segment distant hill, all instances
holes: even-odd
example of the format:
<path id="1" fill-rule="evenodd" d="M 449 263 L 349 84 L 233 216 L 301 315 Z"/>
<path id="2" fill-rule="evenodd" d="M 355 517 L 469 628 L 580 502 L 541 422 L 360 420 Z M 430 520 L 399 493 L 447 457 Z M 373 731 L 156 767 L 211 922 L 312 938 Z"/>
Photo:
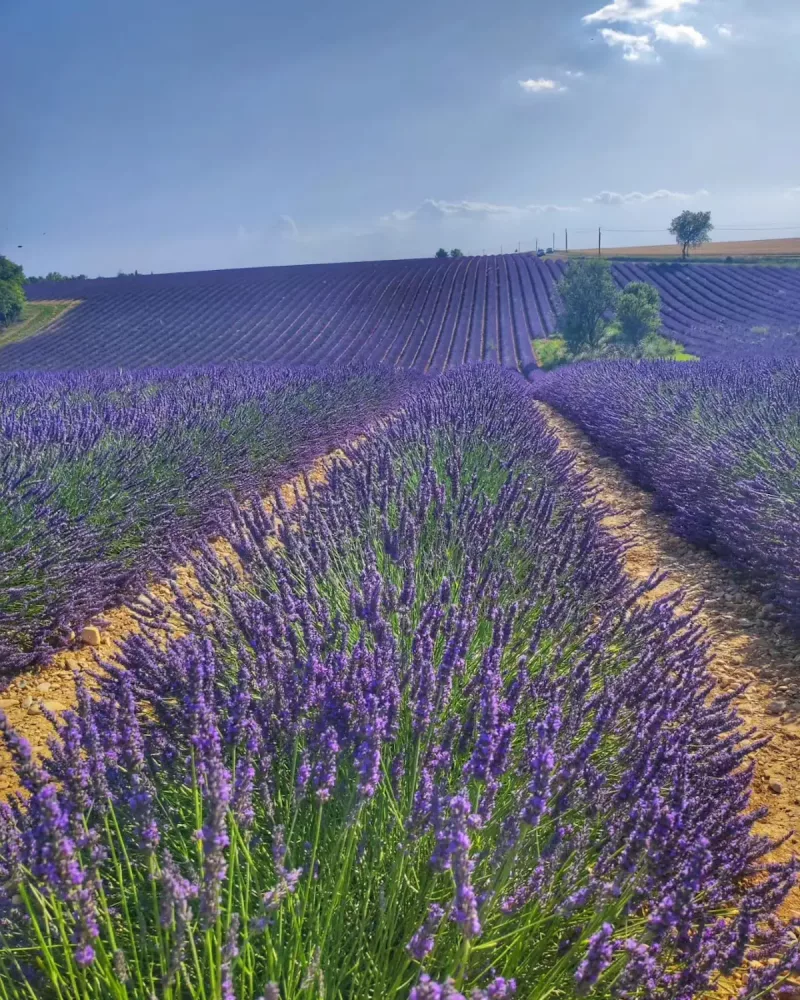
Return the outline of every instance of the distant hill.
<path id="1" fill-rule="evenodd" d="M 34 337 L 0 349 L 0 371 L 164 366 L 235 361 L 259 361 L 280 364 L 308 364 L 359 361 L 435 371 L 472 361 L 492 361 L 527 372 L 535 364 L 530 340 L 553 334 L 559 301 L 557 283 L 568 264 L 565 260 L 539 259 L 526 254 L 496 256 L 271 267 L 38 283 L 26 289 L 31 300 L 80 299 L 82 303 Z M 800 269 L 742 265 L 617 263 L 614 272 L 618 285 L 645 279 L 660 288 L 665 331 L 682 342 L 702 344 L 702 354 L 720 340 L 719 325 L 745 331 L 746 340 L 753 325 L 783 330 L 800 326 Z M 698 338 L 697 330 L 715 329 L 714 338 Z"/>

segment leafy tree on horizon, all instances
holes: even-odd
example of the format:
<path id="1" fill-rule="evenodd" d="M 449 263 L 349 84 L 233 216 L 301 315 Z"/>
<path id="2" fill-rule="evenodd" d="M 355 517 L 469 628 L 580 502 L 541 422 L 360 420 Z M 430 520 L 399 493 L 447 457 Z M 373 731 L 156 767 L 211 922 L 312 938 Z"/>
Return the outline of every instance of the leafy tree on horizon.
<path id="1" fill-rule="evenodd" d="M 60 282 L 74 280 L 84 280 L 88 277 L 84 274 L 74 275 L 66 275 L 56 271 L 52 271 L 43 276 L 30 276 L 26 278 L 26 283 L 33 284 L 44 282 Z"/>
<path id="2" fill-rule="evenodd" d="M 686 210 L 673 219 L 669 228 L 669 232 L 674 235 L 677 243 L 681 245 L 683 259 L 687 258 L 689 249 L 711 241 L 710 234 L 714 227 L 711 221 L 711 212 L 694 212 Z"/>
<path id="3" fill-rule="evenodd" d="M 7 257 L 0 255 L 0 281 L 15 281 L 21 285 L 26 280 L 22 266 L 15 263 Z"/>
<path id="4" fill-rule="evenodd" d="M 630 282 L 617 297 L 616 318 L 620 326 L 623 339 L 633 345 L 637 345 L 648 335 L 657 334 L 661 327 L 661 298 L 658 289 L 646 282 Z"/>
<path id="5" fill-rule="evenodd" d="M 445 258 L 449 257 L 449 252 L 445 249 L 440 247 L 436 252 L 435 257 L 438 258 Z"/>
<path id="6" fill-rule="evenodd" d="M 463 253 L 459 248 L 455 248 L 450 251 L 450 258 L 460 258 L 465 257 Z"/>
<path id="7" fill-rule="evenodd" d="M 6 325 L 18 319 L 22 312 L 25 302 L 25 296 L 23 286 L 25 278 L 23 268 L 6 257 L 0 254 L 0 325 Z"/>
<path id="8" fill-rule="evenodd" d="M 587 346 L 592 347 L 597 344 L 605 326 L 604 318 L 607 312 L 614 309 L 618 297 L 609 262 L 601 258 L 588 258 L 573 261 L 558 286 L 563 305 L 559 315 L 559 327 L 569 349 L 574 353 Z"/>

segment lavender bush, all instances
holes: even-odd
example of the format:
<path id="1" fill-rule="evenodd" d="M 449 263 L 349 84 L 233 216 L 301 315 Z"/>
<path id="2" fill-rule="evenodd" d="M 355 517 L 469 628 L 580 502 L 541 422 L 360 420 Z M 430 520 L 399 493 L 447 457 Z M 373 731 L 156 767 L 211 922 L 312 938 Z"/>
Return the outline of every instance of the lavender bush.
<path id="1" fill-rule="evenodd" d="M 569 997 L 686 998 L 700 996 L 747 956 L 756 931 L 764 967 L 752 975 L 748 997 L 778 988 L 797 956 L 773 913 L 794 878 L 795 865 L 765 864 L 768 841 L 751 833 L 758 814 L 748 811 L 753 735 L 739 731 L 731 696 L 715 697 L 700 629 L 669 597 L 645 607 L 621 569 L 620 547 L 599 524 L 603 512 L 533 407 L 531 390 L 519 377 L 490 368 L 456 372 L 428 386 L 399 418 L 334 467 L 328 484 L 269 516 L 258 503 L 233 510 L 232 538 L 242 566 L 221 563 L 208 548 L 196 557 L 198 593 L 176 597 L 178 613 L 151 600 L 139 608 L 146 630 L 130 639 L 94 695 L 81 688 L 79 710 L 66 714 L 49 760 L 36 766 L 25 743 L 3 727 L 25 792 L 0 811 L 0 996 L 52 998 L 408 998 L 412 1000 Z"/>
<path id="2" fill-rule="evenodd" d="M 798 465 L 800 458 L 800 363 L 798 359 L 748 360 L 683 364 L 664 362 L 579 365 L 536 379 L 535 393 L 574 421 L 641 484 L 654 492 L 655 507 L 670 512 L 674 531 L 693 543 L 707 546 L 746 576 L 780 617 L 795 628 L 800 628 L 800 496 L 798 492 Z"/>
<path id="3" fill-rule="evenodd" d="M 230 490 L 238 493 L 276 485 L 349 436 L 361 432 L 381 416 L 401 406 L 419 379 L 410 374 L 353 367 L 323 371 L 238 367 L 47 375 L 19 375 L 0 378 L 0 677 L 41 662 L 89 617 L 123 595 L 133 593 L 145 583 L 149 574 L 196 535 L 216 529 Z"/>

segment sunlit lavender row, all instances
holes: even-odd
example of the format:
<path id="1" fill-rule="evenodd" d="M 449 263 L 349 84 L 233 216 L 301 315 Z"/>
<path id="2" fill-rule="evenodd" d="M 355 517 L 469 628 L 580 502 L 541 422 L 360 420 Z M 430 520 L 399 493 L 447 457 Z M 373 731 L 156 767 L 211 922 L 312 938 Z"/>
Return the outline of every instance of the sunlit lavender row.
<path id="1" fill-rule="evenodd" d="M 64 646 L 87 618 L 141 587 L 151 572 L 168 564 L 194 535 L 214 533 L 227 493 L 272 487 L 403 404 L 417 380 L 412 374 L 359 368 L 293 371 L 254 366 L 126 372 L 24 375 L 0 377 L 0 677 L 44 661 L 56 649 Z"/>
<path id="2" fill-rule="evenodd" d="M 757 588 L 776 616 L 800 629 L 800 494 L 798 483 L 800 460 L 800 360 L 750 358 L 733 362 L 669 363 L 605 363 L 572 366 L 536 379 L 536 394 L 579 425 L 638 482 L 653 491 L 656 508 L 670 512 L 673 529 L 692 543 L 708 546 Z"/>
<path id="3" fill-rule="evenodd" d="M 714 697 L 701 631 L 668 597 L 647 606 L 622 571 L 620 547 L 601 526 L 602 511 L 534 407 L 531 389 L 516 375 L 488 368 L 461 370 L 427 386 L 380 435 L 370 435 L 332 468 L 328 482 L 267 513 L 257 499 L 230 514 L 237 562 L 224 563 L 208 547 L 196 556 L 197 590 L 170 607 L 147 601 L 139 607 L 146 630 L 126 643 L 118 667 L 63 718 L 51 761 L 36 765 L 25 742 L 6 732 L 26 794 L 0 810 L 0 980 L 3 997 L 252 1000 L 376 998 L 475 1000 L 590 996 L 682 1000 L 702 996 L 746 958 L 759 959 L 741 996 L 772 996 L 797 958 L 797 943 L 773 916 L 794 877 L 794 865 L 765 865 L 768 842 L 754 835 L 749 802 L 754 740 L 738 728 L 731 696 Z"/>

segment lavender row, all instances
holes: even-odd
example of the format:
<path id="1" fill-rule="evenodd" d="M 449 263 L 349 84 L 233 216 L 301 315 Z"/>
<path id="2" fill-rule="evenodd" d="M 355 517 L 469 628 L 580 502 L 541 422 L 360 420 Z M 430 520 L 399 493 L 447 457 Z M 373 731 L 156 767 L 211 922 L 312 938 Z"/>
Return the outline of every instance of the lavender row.
<path id="1" fill-rule="evenodd" d="M 81 688 L 79 710 L 66 714 L 49 761 L 36 766 L 25 743 L 2 726 L 26 794 L 0 810 L 0 979 L 8 996 L 233 1000 L 362 997 L 466 1000 L 592 996 L 661 1000 L 700 997 L 748 958 L 756 963 L 743 997 L 768 996 L 797 962 L 797 943 L 773 915 L 794 879 L 795 864 L 765 865 L 769 841 L 754 835 L 749 800 L 754 744 L 732 708 L 732 696 L 714 698 L 703 638 L 691 617 L 676 614 L 674 598 L 645 606 L 622 571 L 620 546 L 601 528 L 602 511 L 533 406 L 532 391 L 518 376 L 486 367 L 460 370 L 426 386 L 399 419 L 336 465 L 327 484 L 268 515 L 259 504 L 233 509 L 231 537 L 245 574 L 204 551 L 195 560 L 202 601 L 178 599 L 178 617 L 152 600 L 139 608 L 146 629 L 130 640 L 94 697 Z"/>
<path id="2" fill-rule="evenodd" d="M 536 258 L 520 254 L 452 260 L 415 260 L 252 269 L 59 283 L 58 295 L 83 299 L 83 303 L 39 337 L 0 351 L 1 370 L 93 368 L 254 361 L 286 364 L 379 363 L 436 372 L 470 361 L 488 360 L 523 370 L 535 364 L 530 341 L 553 328 L 552 276 Z M 42 298 L 55 294 L 54 288 L 42 282 L 30 287 L 31 297 Z"/>
<path id="3" fill-rule="evenodd" d="M 135 592 L 191 538 L 214 530 L 229 493 L 272 487 L 392 410 L 402 406 L 420 379 L 414 375 L 354 367 L 326 371 L 270 369 L 258 366 L 143 371 L 136 373 L 10 376 L 0 380 L 0 677 L 33 666 L 64 645 L 86 620 L 123 596 Z"/>
<path id="4" fill-rule="evenodd" d="M 731 362 L 604 364 L 574 366 L 536 379 L 536 394 L 574 421 L 641 484 L 653 491 L 656 508 L 671 512 L 674 531 L 693 543 L 708 546 L 756 586 L 777 615 L 795 628 L 800 628 L 800 496 L 798 490 L 800 451 L 800 362 L 797 358 L 763 359 L 751 357 Z"/>

